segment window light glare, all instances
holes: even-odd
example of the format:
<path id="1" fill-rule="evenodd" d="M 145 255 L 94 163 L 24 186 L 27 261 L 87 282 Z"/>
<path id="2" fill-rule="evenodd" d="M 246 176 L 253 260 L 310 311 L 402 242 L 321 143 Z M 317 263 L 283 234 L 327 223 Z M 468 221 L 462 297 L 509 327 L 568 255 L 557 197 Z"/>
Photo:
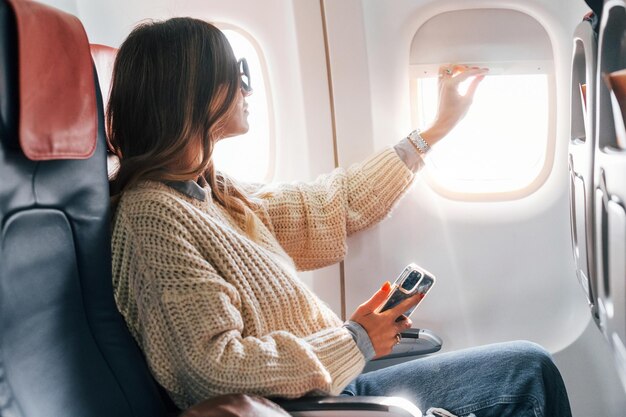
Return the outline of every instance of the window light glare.
<path id="1" fill-rule="evenodd" d="M 546 74 L 523 74 L 519 75 L 488 75 L 481 83 L 474 97 L 472 106 L 465 117 L 443 141 L 439 142 L 431 155 L 427 170 L 430 179 L 447 190 L 457 193 L 493 193 L 519 190 L 529 185 L 540 173 L 544 165 L 548 130 L 548 78 Z M 417 91 L 413 93 L 418 95 L 420 125 L 425 126 L 435 117 L 438 99 L 438 87 L 436 78 L 422 78 L 417 84 Z M 461 85 L 463 94 L 469 85 L 470 79 Z"/>
<path id="2" fill-rule="evenodd" d="M 245 57 L 249 66 L 253 91 L 252 95 L 246 97 L 249 113 L 248 117 L 249 131 L 243 135 L 224 139 L 218 142 L 215 148 L 213 156 L 217 170 L 222 171 L 228 175 L 245 182 L 265 182 L 269 180 L 270 160 L 270 132 L 268 103 L 261 62 L 257 50 L 247 37 L 235 29 L 222 29 L 232 47 L 237 59 Z"/>

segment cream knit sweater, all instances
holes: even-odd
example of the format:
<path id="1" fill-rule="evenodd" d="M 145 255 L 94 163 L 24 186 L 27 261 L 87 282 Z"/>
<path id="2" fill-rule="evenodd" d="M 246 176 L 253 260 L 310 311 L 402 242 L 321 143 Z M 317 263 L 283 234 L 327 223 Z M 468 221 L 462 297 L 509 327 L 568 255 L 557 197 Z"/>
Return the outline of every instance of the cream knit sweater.
<path id="1" fill-rule="evenodd" d="M 414 175 L 391 147 L 346 170 L 339 168 L 309 184 L 297 183 L 272 186 L 272 195 L 265 199 L 264 216 L 269 219 L 268 227 L 259 222 L 261 238 L 259 244 L 248 239 L 225 210 L 211 200 L 209 188 L 206 201 L 191 198 L 161 183 L 145 182 L 124 192 L 114 218 L 112 243 L 114 298 L 132 333 L 146 356 L 153 374 L 179 407 L 184 408 L 209 397 L 227 393 L 248 393 L 266 396 L 297 397 L 311 392 L 337 394 L 363 370 L 364 359 L 352 337 L 335 313 L 298 279 L 296 271 L 323 267 L 340 261 L 346 253 L 346 237 L 381 220 L 411 182 Z"/>

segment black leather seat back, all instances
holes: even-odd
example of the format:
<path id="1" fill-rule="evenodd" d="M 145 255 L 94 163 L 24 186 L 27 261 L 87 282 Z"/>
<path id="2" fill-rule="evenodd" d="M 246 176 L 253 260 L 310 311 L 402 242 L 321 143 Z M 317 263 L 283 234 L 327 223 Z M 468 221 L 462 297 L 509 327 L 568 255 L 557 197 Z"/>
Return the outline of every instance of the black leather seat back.
<path id="1" fill-rule="evenodd" d="M 96 78 L 92 85 L 96 93 L 97 145 L 92 155 L 84 159 L 29 160 L 19 146 L 18 129 L 20 110 L 19 73 L 27 63 L 18 64 L 18 33 L 13 6 L 21 0 L 0 1 L 0 188 L 0 415 L 26 417 L 157 417 L 166 415 L 161 398 L 144 360 L 114 304 L 111 279 L 109 228 L 109 204 L 102 102 Z M 37 11 L 43 16 L 63 13 L 42 5 Z M 48 83 L 55 83 L 47 78 L 46 68 L 42 68 L 41 77 Z M 59 97 L 54 106 L 64 106 L 64 97 Z M 47 45 L 38 45 L 44 51 Z"/>

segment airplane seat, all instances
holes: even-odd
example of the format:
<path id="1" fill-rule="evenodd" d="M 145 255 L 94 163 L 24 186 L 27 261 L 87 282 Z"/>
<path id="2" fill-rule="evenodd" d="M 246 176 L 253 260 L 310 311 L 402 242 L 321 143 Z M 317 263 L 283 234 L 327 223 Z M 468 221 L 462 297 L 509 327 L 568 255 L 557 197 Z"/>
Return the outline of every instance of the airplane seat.
<path id="1" fill-rule="evenodd" d="M 75 17 L 39 3 L 20 0 L 1 0 L 0 5 L 0 126 L 0 218 L 2 229 L 0 249 L 0 415 L 25 417 L 51 416 L 82 417 L 166 416 L 166 410 L 145 361 L 115 307 L 112 290 L 110 263 L 108 182 L 106 172 L 106 148 L 102 108 L 86 36 L 80 21 Z"/>
<path id="2" fill-rule="evenodd" d="M 596 142 L 594 156 L 594 199 L 596 270 L 598 285 L 597 304 L 604 335 L 611 346 L 616 366 L 623 385 L 626 389 L 626 202 L 626 14 L 626 3 L 622 0 L 606 0 L 603 5 L 598 38 L 596 86 L 596 101 L 595 126 Z"/>
<path id="3" fill-rule="evenodd" d="M 90 51 L 97 72 L 100 90 L 102 94 L 102 102 L 106 105 L 108 102 L 112 77 L 112 73 L 116 55 L 117 55 L 117 49 L 103 44 L 90 44 Z"/>
<path id="4" fill-rule="evenodd" d="M 98 78 L 99 85 L 102 96 L 103 109 L 105 112 L 105 127 L 106 125 L 106 106 L 109 97 L 114 63 L 117 53 L 117 49 L 110 46 L 99 44 L 90 44 L 90 50 Z M 113 153 L 113 149 L 107 139 L 107 171 L 109 179 L 113 176 L 119 166 L 118 157 Z"/>
<path id="5" fill-rule="evenodd" d="M 109 198 L 106 161 L 106 143 L 102 100 L 84 28 L 76 17 L 30 0 L 0 0 L 0 195 L 0 414 L 4 417 L 164 417 L 181 411 L 168 409 L 142 355 L 115 306 L 111 281 Z M 322 397 L 303 401 L 291 407 L 321 409 L 361 410 L 363 415 L 419 417 L 421 412 L 404 408 L 389 398 L 333 398 L 326 400 Z M 183 416 L 202 416 L 194 405 Z M 268 417 L 276 414 L 251 414 Z M 331 411 L 335 417 L 343 413 Z"/>
<path id="6" fill-rule="evenodd" d="M 569 191 L 571 236 L 572 247 L 576 270 L 576 275 L 587 297 L 593 319 L 599 328 L 603 328 L 597 306 L 598 284 L 595 265 L 596 261 L 593 226 L 594 222 L 593 210 L 594 178 L 594 155 L 596 138 L 595 130 L 596 89 L 595 82 L 597 68 L 597 39 L 591 22 L 587 15 L 577 27 L 573 37 L 573 49 L 571 79 L 571 120 L 570 139 L 568 145 Z"/>

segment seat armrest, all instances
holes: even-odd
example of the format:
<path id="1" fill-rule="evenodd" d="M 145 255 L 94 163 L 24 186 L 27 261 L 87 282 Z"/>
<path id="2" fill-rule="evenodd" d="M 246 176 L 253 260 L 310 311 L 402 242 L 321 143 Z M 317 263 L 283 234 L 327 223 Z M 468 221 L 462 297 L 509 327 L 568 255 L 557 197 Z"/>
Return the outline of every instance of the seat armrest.
<path id="1" fill-rule="evenodd" d="M 179 417 L 289 417 L 289 414 L 281 408 L 275 403 L 265 398 L 253 395 L 237 394 L 228 394 L 208 399 L 196 404 L 183 412 Z"/>
<path id="2" fill-rule="evenodd" d="M 359 396 L 332 396 L 328 397 L 305 397 L 293 400 L 271 399 L 278 404 L 293 417 L 341 417 L 346 416 L 357 417 L 422 417 L 423 415 L 419 408 L 407 400 L 399 397 Z"/>
<path id="3" fill-rule="evenodd" d="M 372 360 L 375 361 L 399 358 L 413 356 L 418 356 L 438 352 L 442 347 L 443 340 L 432 331 L 427 329 L 419 329 L 413 328 L 405 331 L 401 332 L 402 338 L 400 343 L 394 347 L 391 354 Z"/>
<path id="4" fill-rule="evenodd" d="M 394 347 L 391 354 L 370 361 L 366 363 L 363 373 L 374 371 L 403 363 L 418 357 L 438 352 L 442 347 L 442 339 L 430 330 L 424 329 L 410 329 L 402 333 L 402 342 Z"/>

